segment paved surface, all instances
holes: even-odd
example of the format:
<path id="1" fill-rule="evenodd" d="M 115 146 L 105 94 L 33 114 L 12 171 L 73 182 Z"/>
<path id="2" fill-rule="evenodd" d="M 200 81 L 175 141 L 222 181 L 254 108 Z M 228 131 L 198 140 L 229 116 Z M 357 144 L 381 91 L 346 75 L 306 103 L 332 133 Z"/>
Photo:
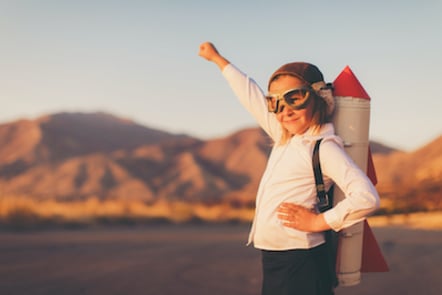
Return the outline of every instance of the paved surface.
<path id="1" fill-rule="evenodd" d="M 254 248 L 244 246 L 249 226 L 239 225 L 237 226 L 159 226 L 150 228 L 102 229 L 54 231 L 21 233 L 0 233 L 0 294 L 107 294 L 210 295 L 238 295 L 259 294 L 261 281 L 260 254 Z M 360 295 L 377 294 L 401 295 L 412 294 L 439 295 L 442 288 L 442 231 L 417 231 L 394 228 L 379 228 L 374 230 L 391 269 L 390 273 L 364 274 L 362 283 L 358 286 L 336 289 L 336 295 L 356 294 Z"/>

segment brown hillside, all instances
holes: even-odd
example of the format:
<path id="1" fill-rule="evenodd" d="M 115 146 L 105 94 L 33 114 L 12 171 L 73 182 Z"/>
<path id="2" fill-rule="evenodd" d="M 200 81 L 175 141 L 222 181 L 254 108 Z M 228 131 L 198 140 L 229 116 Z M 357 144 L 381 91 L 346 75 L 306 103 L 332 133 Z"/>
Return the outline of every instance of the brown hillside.
<path id="1" fill-rule="evenodd" d="M 379 185 L 387 185 L 396 186 L 400 185 L 405 187 L 414 186 L 424 182 L 437 182 L 442 180 L 442 135 L 440 137 L 423 147 L 411 153 L 397 152 L 387 155 L 374 154 L 374 161 L 378 177 L 382 180 Z"/>
<path id="2" fill-rule="evenodd" d="M 399 151 L 391 147 L 385 145 L 378 142 L 372 141 L 370 141 L 370 149 L 373 155 L 374 154 L 390 154 L 394 152 L 395 152 Z"/>
<path id="3" fill-rule="evenodd" d="M 113 199 L 128 200 L 137 200 L 150 203 L 176 201 L 211 204 L 227 202 L 235 206 L 253 206 L 258 183 L 265 167 L 271 144 L 266 135 L 258 128 L 245 129 L 226 137 L 203 141 L 183 135 L 175 135 L 141 126 L 135 123 L 102 113 L 89 114 L 73 113 L 63 113 L 45 117 L 34 121 L 24 120 L 0 125 L 0 185 L 4 196 L 25 196 L 37 200 L 61 200 L 66 201 L 90 199 L 107 200 Z M 377 143 L 371 143 L 378 180 L 377 187 L 386 205 L 392 208 L 422 208 L 427 209 L 442 208 L 440 197 L 442 193 L 442 136 L 412 153 L 401 152 Z"/>
<path id="4" fill-rule="evenodd" d="M 379 181 L 377 187 L 380 193 L 391 207 L 401 208 L 406 207 L 412 207 L 416 209 L 431 209 L 442 208 L 442 135 L 430 143 L 412 153 L 396 152 L 389 155 L 375 155 L 373 157 L 377 175 Z"/>
<path id="5" fill-rule="evenodd" d="M 142 126 L 128 120 L 121 119 L 112 115 L 104 113 L 61 113 L 42 117 L 36 120 L 21 120 L 0 125 L 0 177 L 13 177 L 32 166 L 41 164 L 47 161 L 59 160 L 63 161 L 68 158 L 96 153 L 107 153 L 119 150 L 130 150 L 146 144 L 171 143 L 177 141 L 195 140 L 188 136 L 182 135 L 176 135 Z"/>
<path id="6" fill-rule="evenodd" d="M 36 199 L 54 199 L 62 201 L 83 200 L 88 198 L 109 199 L 116 199 L 121 198 L 143 200 L 147 201 L 153 198 L 152 193 L 148 187 L 141 181 L 132 177 L 130 173 L 109 158 L 103 155 L 97 154 L 81 157 L 73 158 L 54 164 L 48 163 L 34 166 L 23 173 L 7 181 L 0 181 L 4 195 L 18 195 L 31 196 Z"/>
<path id="7" fill-rule="evenodd" d="M 2 159 L 2 163 L 7 164 L 12 163 L 18 159 L 27 160 L 32 160 L 32 153 L 36 145 L 40 142 L 42 135 L 41 131 L 37 123 L 29 120 L 21 120 L 16 122 L 0 125 L 0 146 L 3 146 L 0 150 L 0 159 Z"/>
<path id="8" fill-rule="evenodd" d="M 224 172 L 222 177 L 230 182 L 230 190 L 224 194 L 223 199 L 232 202 L 237 202 L 250 205 L 254 203 L 255 194 L 262 174 L 267 161 L 267 156 L 271 148 L 271 143 L 269 139 L 261 129 L 255 128 L 249 128 L 235 133 L 227 137 L 208 141 L 201 146 L 197 153 L 207 164 L 210 163 L 216 167 L 221 167 Z"/>
<path id="9" fill-rule="evenodd" d="M 184 138 L 183 136 L 172 135 L 169 133 L 145 127 L 137 124 L 129 120 L 121 119 L 112 115 L 104 113 L 95 113 L 91 114 L 83 113 L 61 113 L 42 118 L 38 120 L 42 134 L 42 138 L 40 144 L 41 148 L 47 149 L 52 160 L 58 160 L 73 156 L 84 155 L 98 152 L 103 153 L 119 150 L 130 150 L 142 145 L 162 143 L 173 139 Z"/>

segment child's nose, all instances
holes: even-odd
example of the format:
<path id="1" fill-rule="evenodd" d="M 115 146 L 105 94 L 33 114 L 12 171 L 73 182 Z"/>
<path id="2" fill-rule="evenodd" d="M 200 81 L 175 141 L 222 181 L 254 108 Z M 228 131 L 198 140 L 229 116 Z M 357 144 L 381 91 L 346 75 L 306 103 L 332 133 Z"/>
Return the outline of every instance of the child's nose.
<path id="1" fill-rule="evenodd" d="M 288 105 L 284 102 L 280 104 L 279 112 L 286 114 L 292 113 L 293 111 L 293 109 Z"/>

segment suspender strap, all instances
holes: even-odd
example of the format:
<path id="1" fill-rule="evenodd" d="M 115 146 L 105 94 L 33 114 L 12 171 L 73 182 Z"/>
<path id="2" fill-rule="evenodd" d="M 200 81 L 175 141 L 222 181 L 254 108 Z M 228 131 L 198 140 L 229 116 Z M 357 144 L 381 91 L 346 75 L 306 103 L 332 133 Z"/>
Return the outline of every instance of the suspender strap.
<path id="1" fill-rule="evenodd" d="M 322 138 L 318 140 L 317 140 L 314 147 L 312 161 L 314 173 L 318 202 L 318 207 L 320 212 L 323 212 L 328 209 L 331 204 L 327 194 L 325 190 L 325 187 L 323 181 L 322 173 L 320 165 L 319 154 L 319 147 L 322 140 Z"/>
<path id="2" fill-rule="evenodd" d="M 323 182 L 323 178 L 319 158 L 319 147 L 322 139 L 316 140 L 315 146 L 313 152 L 312 163 L 314 172 L 316 187 L 318 203 L 318 208 L 321 213 L 324 212 L 332 207 L 333 199 L 333 185 L 328 192 L 325 191 L 325 187 Z M 336 263 L 338 236 L 339 235 L 332 230 L 326 230 L 325 234 L 327 249 L 327 257 L 326 261 L 329 273 L 329 279 L 331 280 L 332 290 L 339 285 L 336 273 Z M 333 290 L 328 294 L 334 294 Z"/>

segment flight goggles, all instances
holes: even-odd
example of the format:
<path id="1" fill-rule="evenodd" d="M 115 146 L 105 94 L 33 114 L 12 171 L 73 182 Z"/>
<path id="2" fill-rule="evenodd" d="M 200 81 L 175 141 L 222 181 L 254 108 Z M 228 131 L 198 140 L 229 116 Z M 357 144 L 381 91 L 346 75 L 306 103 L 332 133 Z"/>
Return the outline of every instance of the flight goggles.
<path id="1" fill-rule="evenodd" d="M 303 86 L 305 87 L 289 89 L 285 92 L 281 94 L 269 94 L 266 96 L 268 111 L 276 114 L 282 112 L 286 104 L 295 110 L 299 110 L 307 108 L 310 101 L 311 94 L 312 88 Z"/>

